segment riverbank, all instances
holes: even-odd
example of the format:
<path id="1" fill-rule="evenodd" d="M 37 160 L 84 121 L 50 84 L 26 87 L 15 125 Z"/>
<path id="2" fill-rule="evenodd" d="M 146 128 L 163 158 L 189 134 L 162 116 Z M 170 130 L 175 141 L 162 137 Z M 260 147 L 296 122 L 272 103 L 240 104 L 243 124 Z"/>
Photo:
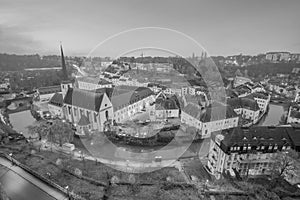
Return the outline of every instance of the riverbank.
<path id="1" fill-rule="evenodd" d="M 49 186 L 39 179 L 33 176 L 29 173 L 24 170 L 15 163 L 12 166 L 11 161 L 0 157 L 0 170 L 3 187 L 9 198 L 15 200 L 30 200 L 34 199 L 45 200 L 49 200 L 64 199 L 68 196 L 64 194 Z M 20 188 L 22 190 L 26 190 L 21 193 L 15 193 L 16 188 Z"/>
<path id="2" fill-rule="evenodd" d="M 281 118 L 283 114 L 284 116 L 284 108 L 282 104 L 276 104 L 270 103 L 268 107 L 268 111 L 262 118 L 257 125 L 258 126 L 276 126 L 280 124 Z"/>

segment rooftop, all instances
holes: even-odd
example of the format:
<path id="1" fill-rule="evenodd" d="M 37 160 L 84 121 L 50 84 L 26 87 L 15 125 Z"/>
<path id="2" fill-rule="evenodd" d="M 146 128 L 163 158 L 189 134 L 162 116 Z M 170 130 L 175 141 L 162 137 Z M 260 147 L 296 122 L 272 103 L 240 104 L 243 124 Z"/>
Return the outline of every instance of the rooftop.
<path id="1" fill-rule="evenodd" d="M 74 88 L 70 88 L 67 93 L 64 99 L 64 103 L 66 104 L 73 105 L 79 107 L 98 112 L 100 108 L 101 102 L 102 104 L 103 96 L 106 94 L 104 93 L 98 93 L 91 91 L 82 90 Z"/>
<path id="2" fill-rule="evenodd" d="M 84 76 L 86 77 L 78 77 L 77 80 L 79 82 L 84 82 L 96 84 L 101 85 L 105 85 L 110 84 L 112 83 L 106 80 L 101 78 L 92 77 L 88 77 Z"/>
<path id="3" fill-rule="evenodd" d="M 280 127 L 254 126 L 249 128 L 244 128 L 238 127 L 222 131 L 224 138 L 221 142 L 221 147 L 224 152 L 228 152 L 230 149 L 230 147 L 237 146 L 246 146 L 251 145 L 249 146 L 268 145 L 276 145 L 280 146 L 285 145 L 291 145 L 293 141 L 290 139 L 289 134 L 294 133 L 295 128 L 291 127 Z M 300 128 L 298 131 L 299 132 Z"/>
<path id="4" fill-rule="evenodd" d="M 55 93 L 52 97 L 49 102 L 49 104 L 55 105 L 61 107 L 63 106 L 63 97 L 61 93 Z"/>
<path id="5" fill-rule="evenodd" d="M 38 88 L 38 91 L 40 95 L 45 94 L 49 94 L 54 93 L 61 92 L 61 87 L 60 85 L 56 85 L 54 86 L 42 87 Z"/>
<path id="6" fill-rule="evenodd" d="M 246 98 L 232 98 L 227 100 L 227 104 L 231 106 L 231 107 L 235 109 L 240 108 L 245 108 L 250 110 L 257 111 L 259 110 L 259 107 L 257 103 L 254 99 Z"/>

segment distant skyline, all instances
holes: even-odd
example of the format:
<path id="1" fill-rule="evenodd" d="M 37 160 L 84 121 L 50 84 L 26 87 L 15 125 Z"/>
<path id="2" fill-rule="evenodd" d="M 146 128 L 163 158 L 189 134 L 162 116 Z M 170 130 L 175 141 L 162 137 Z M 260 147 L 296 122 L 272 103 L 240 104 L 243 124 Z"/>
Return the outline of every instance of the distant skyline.
<path id="1" fill-rule="evenodd" d="M 300 0 L 190 0 L 186 1 L 180 0 L 164 0 L 160 1 L 134 0 L 127 1 L 121 0 L 104 1 L 98 0 L 81 1 L 77 0 L 53 0 L 49 1 L 43 0 L 0 0 L 0 53 L 54 55 L 59 55 L 59 45 L 62 40 L 65 56 L 87 55 L 98 43 L 115 34 L 126 30 L 141 27 L 162 27 L 177 30 L 192 37 L 206 49 L 209 55 L 220 55 L 224 56 L 240 54 L 251 55 L 273 51 L 288 51 L 294 53 L 300 53 L 300 11 Z M 148 34 L 150 38 L 158 44 L 163 43 L 184 56 L 191 56 L 193 52 L 200 57 L 201 52 L 195 52 L 184 43 L 174 44 L 174 40 L 163 40 L 154 34 Z M 118 55 L 118 51 L 123 52 L 132 50 L 131 44 L 118 42 L 98 52 L 101 57 Z M 137 43 L 140 35 L 136 33 L 131 35 L 128 39 L 133 45 Z"/>

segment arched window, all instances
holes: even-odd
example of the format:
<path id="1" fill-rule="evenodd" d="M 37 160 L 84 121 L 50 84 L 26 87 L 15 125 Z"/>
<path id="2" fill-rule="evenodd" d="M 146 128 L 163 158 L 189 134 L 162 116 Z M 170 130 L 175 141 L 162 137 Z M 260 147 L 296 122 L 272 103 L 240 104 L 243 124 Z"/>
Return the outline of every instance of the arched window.
<path id="1" fill-rule="evenodd" d="M 108 119 L 108 114 L 109 116 L 108 111 L 109 110 L 106 110 L 105 113 L 106 119 Z"/>

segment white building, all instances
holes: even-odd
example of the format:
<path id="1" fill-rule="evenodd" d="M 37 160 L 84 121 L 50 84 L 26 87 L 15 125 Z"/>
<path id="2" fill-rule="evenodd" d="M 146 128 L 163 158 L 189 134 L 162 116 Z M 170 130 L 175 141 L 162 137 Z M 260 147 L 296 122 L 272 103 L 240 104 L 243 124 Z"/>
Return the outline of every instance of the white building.
<path id="1" fill-rule="evenodd" d="M 257 103 L 262 113 L 266 112 L 267 109 L 270 102 L 270 98 L 271 98 L 269 94 L 260 92 L 256 92 L 251 94 L 245 97 L 247 98 L 254 99 Z"/>
<path id="2" fill-rule="evenodd" d="M 168 97 L 165 94 L 161 93 L 158 95 L 157 95 L 155 103 L 155 118 L 158 120 L 166 120 L 169 118 L 178 118 L 179 116 L 179 107 L 176 102 L 176 96 Z"/>
<path id="3" fill-rule="evenodd" d="M 87 77 L 79 77 L 76 79 L 78 86 L 79 89 L 88 90 L 95 90 L 101 88 L 112 88 L 112 83 L 106 80 L 101 78 Z"/>
<path id="4" fill-rule="evenodd" d="M 270 61 L 271 62 L 279 62 L 283 61 L 286 62 L 290 60 L 290 54 L 291 56 L 290 52 L 270 52 L 266 53 L 266 60 Z"/>
<path id="5" fill-rule="evenodd" d="M 113 119 L 113 107 L 110 100 L 105 92 L 101 93 L 97 93 L 93 91 L 82 90 L 74 88 L 69 88 L 64 98 L 64 103 L 63 110 L 64 116 L 66 119 L 74 124 L 78 124 L 82 116 L 87 117 L 90 123 L 89 128 L 94 129 L 101 131 L 105 130 L 104 129 L 105 123 Z"/>
<path id="6" fill-rule="evenodd" d="M 222 131 L 222 133 L 217 135 L 211 139 L 207 167 L 209 173 L 216 176 L 216 178 L 220 178 L 220 175 L 224 172 L 228 172 L 233 176 L 238 172 L 241 176 L 250 175 L 256 175 L 269 174 L 274 162 L 273 158 L 276 154 L 277 151 L 284 151 L 290 149 L 292 145 L 292 141 L 290 139 L 288 131 L 292 131 L 293 128 L 281 127 L 252 127 L 250 128 L 235 128 Z"/>
<path id="7" fill-rule="evenodd" d="M 198 131 L 201 138 L 206 138 L 210 137 L 212 132 L 218 131 L 238 126 L 239 118 L 233 110 L 233 109 L 228 106 L 215 103 L 211 106 L 207 108 L 201 107 L 193 103 L 188 103 L 187 107 L 184 107 L 181 113 L 181 122 L 189 126 L 195 127 Z"/>
<path id="8" fill-rule="evenodd" d="M 227 104 L 231 106 L 233 108 L 237 115 L 241 116 L 241 118 L 248 121 L 248 123 L 246 121 L 245 124 L 247 124 L 251 123 L 253 124 L 257 123 L 259 119 L 260 114 L 260 110 L 258 105 L 256 101 L 254 99 L 244 98 L 232 98 L 227 100 Z"/>
<path id="9" fill-rule="evenodd" d="M 141 87 L 135 88 L 137 87 L 125 86 L 119 86 L 115 88 L 113 92 L 113 97 L 112 95 L 111 100 L 113 107 L 114 119 L 117 123 L 121 123 L 127 120 L 130 120 L 132 116 L 134 116 L 136 113 L 146 109 L 151 105 L 149 104 L 153 104 L 155 100 L 154 94 L 149 88 Z"/>

